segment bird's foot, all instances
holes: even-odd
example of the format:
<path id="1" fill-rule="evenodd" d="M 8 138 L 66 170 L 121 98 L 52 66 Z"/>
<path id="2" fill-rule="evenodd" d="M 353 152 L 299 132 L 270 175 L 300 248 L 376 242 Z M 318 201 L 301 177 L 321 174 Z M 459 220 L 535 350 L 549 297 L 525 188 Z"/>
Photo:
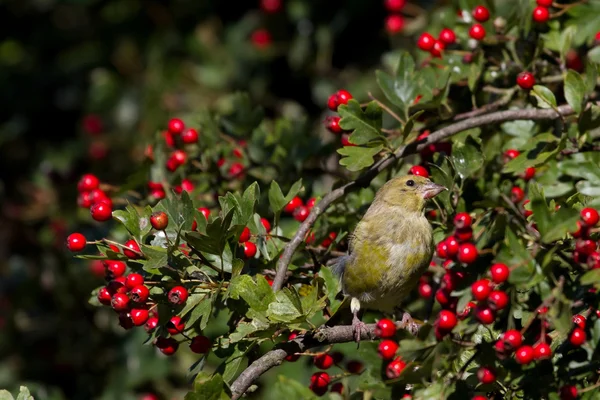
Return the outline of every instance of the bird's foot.
<path id="1" fill-rule="evenodd" d="M 352 323 L 353 336 L 358 345 L 360 342 L 362 334 L 363 331 L 367 332 L 367 329 L 365 323 L 364 323 L 360 320 L 356 314 L 355 314 L 353 318 Z"/>
<path id="2" fill-rule="evenodd" d="M 402 328 L 408 331 L 413 335 L 415 336 L 419 333 L 420 326 L 419 324 L 415 322 L 409 313 L 405 312 L 403 315 L 401 322 Z"/>

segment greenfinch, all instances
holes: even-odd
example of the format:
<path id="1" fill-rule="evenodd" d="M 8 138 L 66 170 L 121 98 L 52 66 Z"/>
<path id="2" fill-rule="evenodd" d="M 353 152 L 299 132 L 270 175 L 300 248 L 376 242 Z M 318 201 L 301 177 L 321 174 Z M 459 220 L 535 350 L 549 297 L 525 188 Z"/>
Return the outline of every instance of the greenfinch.
<path id="1" fill-rule="evenodd" d="M 434 252 L 434 246 L 431 226 L 424 214 L 425 202 L 447 189 L 421 176 L 408 175 L 392 179 L 383 185 L 377 193 L 373 202 L 351 236 L 349 242 L 349 254 L 337 259 L 332 268 L 333 272 L 339 276 L 343 293 L 351 299 L 350 308 L 353 315 L 352 327 L 356 341 L 360 340 L 361 330 L 366 328 L 357 315 L 361 308 L 379 310 L 391 314 L 416 285 L 421 275 L 427 270 Z"/>

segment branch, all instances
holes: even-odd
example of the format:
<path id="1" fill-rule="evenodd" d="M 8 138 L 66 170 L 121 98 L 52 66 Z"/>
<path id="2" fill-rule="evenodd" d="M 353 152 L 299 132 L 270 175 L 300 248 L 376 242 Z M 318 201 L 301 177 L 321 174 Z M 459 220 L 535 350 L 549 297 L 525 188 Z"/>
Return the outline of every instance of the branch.
<path id="1" fill-rule="evenodd" d="M 319 203 L 315 205 L 309 215 L 299 228 L 295 235 L 285 247 L 284 251 L 277 264 L 277 273 L 272 286 L 274 291 L 280 290 L 285 280 L 287 269 L 293 255 L 318 217 L 334 202 L 343 197 L 347 193 L 369 185 L 372 179 L 384 170 L 392 166 L 400 159 L 406 156 L 420 151 L 430 144 L 438 142 L 466 130 L 490 124 L 519 120 L 552 120 L 574 114 L 573 109 L 566 104 L 553 109 L 524 109 L 500 111 L 479 116 L 454 123 L 434 132 L 421 141 L 411 143 L 400 147 L 391 155 L 378 161 L 354 181 L 349 182 L 325 195 Z"/>

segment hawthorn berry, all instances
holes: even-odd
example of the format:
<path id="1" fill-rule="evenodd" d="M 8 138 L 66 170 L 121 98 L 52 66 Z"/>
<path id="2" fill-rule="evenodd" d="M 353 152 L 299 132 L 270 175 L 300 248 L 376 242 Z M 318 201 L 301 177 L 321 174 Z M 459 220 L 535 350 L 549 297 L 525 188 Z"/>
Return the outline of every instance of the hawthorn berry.
<path id="1" fill-rule="evenodd" d="M 168 131 L 172 134 L 176 134 L 174 135 L 180 134 L 182 133 L 185 126 L 183 121 L 177 118 L 173 118 L 169 120 L 168 125 Z"/>
<path id="2" fill-rule="evenodd" d="M 252 258 L 256 255 L 257 251 L 257 247 L 256 246 L 253 242 L 248 241 L 244 243 L 243 244 L 243 248 L 244 254 L 246 258 Z"/>
<path id="3" fill-rule="evenodd" d="M 518 74 L 517 77 L 516 81 L 519 87 L 525 90 L 529 90 L 532 89 L 536 82 L 535 78 L 531 72 L 525 71 Z M 511 158 L 515 158 L 516 156 L 515 157 L 511 157 Z M 517 151 L 517 155 L 518 157 L 518 153 Z"/>
<path id="4" fill-rule="evenodd" d="M 550 347 L 547 343 L 538 343 L 538 344 L 534 346 L 533 351 L 534 349 L 534 359 L 537 360 L 542 360 L 551 358 L 552 354 L 552 351 Z"/>
<path id="5" fill-rule="evenodd" d="M 502 263 L 495 263 L 490 269 L 491 276 L 493 282 L 499 284 L 507 281 L 509 277 L 510 273 L 510 270 L 508 266 Z"/>
<path id="6" fill-rule="evenodd" d="M 168 217 L 166 213 L 161 211 L 157 211 L 157 212 L 152 213 L 150 217 L 150 221 L 153 228 L 157 230 L 165 230 L 168 225 L 169 221 Z"/>
<path id="7" fill-rule="evenodd" d="M 347 91 L 343 89 L 339 89 L 336 93 L 339 105 L 346 105 L 350 99 L 354 98 L 353 97 L 350 92 Z"/>
<path id="8" fill-rule="evenodd" d="M 421 35 L 417 41 L 417 45 L 421 50 L 426 51 L 431 51 L 436 41 L 434 37 L 430 34 L 426 32 L 422 34 Z"/>
<path id="9" fill-rule="evenodd" d="M 496 311 L 504 309 L 508 305 L 509 301 L 508 295 L 503 291 L 495 290 L 490 293 L 488 298 L 488 302 L 491 308 Z"/>
<path id="10" fill-rule="evenodd" d="M 495 314 L 493 310 L 489 307 L 480 305 L 476 308 L 475 313 L 476 318 L 483 324 L 486 325 L 492 324 L 495 320 Z"/>
<path id="11" fill-rule="evenodd" d="M 197 210 L 204 216 L 207 221 L 211 213 L 209 209 L 204 207 L 201 207 Z"/>
<path id="12" fill-rule="evenodd" d="M 95 175 L 91 174 L 84 174 L 80 179 L 77 185 L 77 188 L 79 192 L 90 192 L 93 190 L 98 189 L 100 182 L 98 178 Z"/>
<path id="13" fill-rule="evenodd" d="M 182 142 L 186 144 L 192 144 L 197 142 L 199 137 L 197 129 L 189 128 L 182 133 L 181 138 Z"/>
<path id="14" fill-rule="evenodd" d="M 390 379 L 394 379 L 400 376 L 400 375 L 406 366 L 406 363 L 402 360 L 400 358 L 396 358 L 387 365 L 386 370 L 386 377 Z"/>
<path id="15" fill-rule="evenodd" d="M 149 288 L 141 284 L 136 286 L 131 289 L 130 296 L 131 300 L 132 300 L 137 303 L 142 303 L 146 302 L 149 297 Z"/>
<path id="16" fill-rule="evenodd" d="M 421 297 L 427 299 L 431 297 L 433 290 L 430 284 L 426 282 L 421 282 L 418 287 L 418 292 Z"/>
<path id="17" fill-rule="evenodd" d="M 597 225 L 600 220 L 600 216 L 597 210 L 588 207 L 581 210 L 580 215 L 581 220 L 585 226 L 590 227 Z"/>
<path id="18" fill-rule="evenodd" d="M 133 239 L 132 239 L 125 242 L 123 250 L 123 254 L 130 259 L 137 259 L 141 258 L 141 250 L 137 242 Z"/>
<path id="19" fill-rule="evenodd" d="M 490 281 L 487 279 L 482 279 L 475 282 L 471 285 L 471 290 L 474 298 L 479 301 L 483 301 L 487 299 L 492 290 Z"/>
<path id="20" fill-rule="evenodd" d="M 504 333 L 503 338 L 503 342 L 508 345 L 510 349 L 514 349 L 518 348 L 522 345 L 523 339 L 523 337 L 519 330 L 509 330 Z"/>
<path id="21" fill-rule="evenodd" d="M 455 313 L 447 310 L 441 310 L 437 319 L 436 323 L 439 328 L 445 331 L 451 331 L 457 324 L 457 318 Z"/>
<path id="22" fill-rule="evenodd" d="M 553 0 L 536 0 L 536 4 L 539 6 L 545 7 L 548 8 L 552 6 Z"/>
<path id="23" fill-rule="evenodd" d="M 535 175 L 536 173 L 536 169 L 533 167 L 527 167 L 525 171 L 522 176 L 524 180 L 528 181 L 532 179 Z"/>
<path id="24" fill-rule="evenodd" d="M 248 242 L 246 241 L 250 240 L 251 234 L 250 230 L 246 225 L 243 230 L 239 237 L 238 242 L 241 243 Z"/>
<path id="25" fill-rule="evenodd" d="M 459 314 L 457 315 L 459 319 L 463 320 L 467 318 L 471 312 L 471 310 L 475 308 L 476 306 L 477 305 L 473 302 L 469 302 Z"/>
<path id="26" fill-rule="evenodd" d="M 282 0 L 261 0 L 260 3 L 260 8 L 266 13 L 276 13 L 280 11 L 282 7 Z"/>
<path id="27" fill-rule="evenodd" d="M 490 367 L 483 366 L 478 369 L 477 373 L 477 377 L 479 381 L 483 384 L 491 384 L 495 382 L 496 380 L 496 373 L 494 369 Z"/>
<path id="28" fill-rule="evenodd" d="M 145 324 L 144 327 L 146 331 L 146 332 L 150 333 L 154 331 L 158 325 L 159 320 L 158 319 L 157 317 L 150 317 Z"/>
<path id="29" fill-rule="evenodd" d="M 343 384 L 341 382 L 337 382 L 333 384 L 330 390 L 332 393 L 336 393 L 343 394 L 344 388 Z"/>
<path id="30" fill-rule="evenodd" d="M 425 178 L 429 178 L 429 173 L 426 168 L 420 165 L 415 165 L 410 168 L 409 173 L 410 174 L 418 176 L 421 176 Z"/>
<path id="31" fill-rule="evenodd" d="M 330 354 L 326 353 L 322 353 L 317 355 L 313 358 L 313 362 L 316 367 L 323 370 L 329 369 L 334 364 L 334 360 L 332 356 Z"/>
<path id="32" fill-rule="evenodd" d="M 471 243 L 464 243 L 460 245 L 458 254 L 457 259 L 462 263 L 470 264 L 476 261 L 478 255 L 478 251 L 475 245 Z"/>
<path id="33" fill-rule="evenodd" d="M 267 29 L 261 28 L 252 32 L 250 39 L 252 43 L 256 48 L 260 49 L 264 49 L 270 46 L 272 39 L 271 33 Z"/>
<path id="34" fill-rule="evenodd" d="M 177 350 L 179 346 L 179 344 L 174 338 L 158 337 L 155 343 L 155 346 L 164 354 L 168 356 L 173 355 Z"/>
<path id="35" fill-rule="evenodd" d="M 445 28 L 440 31 L 439 37 L 439 41 L 440 41 L 445 44 L 448 45 L 454 44 L 456 41 L 456 36 L 455 32 L 451 29 L 447 28 Z"/>
<path id="36" fill-rule="evenodd" d="M 450 307 L 452 300 L 448 291 L 440 289 L 436 291 L 436 293 L 435 297 L 438 302 L 442 307 L 446 308 L 450 308 Z"/>
<path id="37" fill-rule="evenodd" d="M 260 221 L 264 228 L 267 233 L 271 231 L 271 225 L 269 221 L 265 218 L 261 218 Z"/>
<path id="38" fill-rule="evenodd" d="M 490 15 L 490 14 L 489 10 L 484 6 L 480 5 L 474 8 L 472 12 L 472 15 L 475 20 L 479 22 L 485 22 L 489 19 Z"/>
<path id="39" fill-rule="evenodd" d="M 378 321 L 376 325 L 374 333 L 377 337 L 382 338 L 389 338 L 393 337 L 396 333 L 396 328 L 395 324 L 392 320 L 384 318 Z"/>
<path id="40" fill-rule="evenodd" d="M 330 375 L 326 372 L 316 372 L 311 376 L 310 381 L 310 389 L 317 394 L 320 395 L 324 394 L 326 391 L 330 382 Z"/>
<path id="41" fill-rule="evenodd" d="M 294 362 L 297 361 L 300 356 L 301 355 L 295 354 L 291 354 L 287 356 L 286 356 L 285 360 L 290 362 Z M 293 332 L 291 333 L 290 333 L 287 340 L 290 341 L 291 341 L 297 337 L 298 335 L 297 333 Z"/>
<path id="42" fill-rule="evenodd" d="M 169 321 L 166 326 L 167 330 L 171 335 L 175 335 L 181 333 L 185 330 L 185 324 L 186 323 L 182 322 L 181 317 L 177 316 L 173 316 Z"/>
<path id="43" fill-rule="evenodd" d="M 335 134 L 339 134 L 343 132 L 344 131 L 339 124 L 339 123 L 341 119 L 339 116 L 330 116 L 326 118 L 325 124 L 327 129 L 331 132 Z"/>
<path id="44" fill-rule="evenodd" d="M 566 386 L 562 386 L 559 390 L 560 400 L 576 400 L 578 395 L 578 391 L 576 387 L 572 385 L 564 385 Z"/>
<path id="45" fill-rule="evenodd" d="M 86 240 L 85 236 L 80 233 L 71 233 L 67 238 L 67 248 L 72 252 L 77 252 L 81 251 L 85 248 L 86 244 Z"/>
<path id="46" fill-rule="evenodd" d="M 329 247 L 337 237 L 337 233 L 335 232 L 330 232 L 326 238 L 321 242 L 321 246 L 325 247 Z"/>
<path id="47" fill-rule="evenodd" d="M 454 225 L 457 229 L 461 229 L 471 227 L 472 223 L 472 218 L 468 213 L 464 212 L 460 212 L 455 216 L 453 221 Z"/>
<path id="48" fill-rule="evenodd" d="M 469 30 L 469 36 L 474 39 L 478 41 L 481 41 L 486 36 L 486 32 L 484 27 L 480 24 L 473 24 Z"/>
<path id="49" fill-rule="evenodd" d="M 129 312 L 120 312 L 118 316 L 119 324 L 120 326 L 126 330 L 132 329 L 135 326 L 131 318 L 131 316 Z"/>
<path id="50" fill-rule="evenodd" d="M 436 40 L 430 52 L 433 57 L 440 58 L 442 57 L 442 53 L 445 48 L 445 47 L 444 43 L 438 40 Z"/>
<path id="51" fill-rule="evenodd" d="M 125 283 L 126 287 L 131 290 L 132 289 L 137 286 L 143 284 L 144 280 L 143 276 L 137 273 L 132 273 L 128 275 L 127 275 Z"/>
<path id="52" fill-rule="evenodd" d="M 488 397 L 481 395 L 476 395 L 472 397 L 471 400 L 489 400 Z"/>
<path id="53" fill-rule="evenodd" d="M 569 340 L 572 345 L 578 347 L 585 343 L 586 339 L 586 334 L 584 330 L 578 327 L 577 327 L 572 330 L 572 331 L 569 337 Z"/>
<path id="54" fill-rule="evenodd" d="M 93 219 L 97 221 L 102 222 L 109 220 L 112 216 L 112 209 L 111 205 L 105 202 L 97 202 L 90 207 L 90 213 Z"/>
<path id="55" fill-rule="evenodd" d="M 212 345 L 211 341 L 207 336 L 200 335 L 193 338 L 189 346 L 191 351 L 197 354 L 205 354 L 209 352 Z"/>
<path id="56" fill-rule="evenodd" d="M 395 355 L 398 348 L 398 344 L 393 340 L 387 339 L 381 341 L 378 347 L 378 353 L 381 358 L 385 360 L 387 360 L 392 359 Z"/>
<path id="57" fill-rule="evenodd" d="M 293 213 L 296 208 L 300 207 L 303 203 L 300 197 L 296 196 L 284 207 L 284 211 L 287 213 Z"/>
<path id="58" fill-rule="evenodd" d="M 90 272 L 94 275 L 98 277 L 104 277 L 105 275 L 106 268 L 104 263 L 100 260 L 92 260 L 92 261 L 89 266 Z"/>
<path id="59" fill-rule="evenodd" d="M 350 137 L 349 135 L 344 133 L 344 134 L 341 135 L 340 142 L 344 147 L 349 146 L 356 146 L 356 145 L 350 142 L 349 137 Z"/>
<path id="60" fill-rule="evenodd" d="M 514 203 L 519 203 L 524 200 L 525 196 L 525 193 L 522 188 L 516 186 L 511 189 L 511 201 Z"/>
<path id="61" fill-rule="evenodd" d="M 79 207 L 84 208 L 88 208 L 92 206 L 92 201 L 90 197 L 90 192 L 83 192 L 78 195 L 77 199 L 77 203 Z"/>
<path id="62" fill-rule="evenodd" d="M 534 21 L 539 23 L 543 23 L 548 21 L 550 17 L 550 13 L 547 7 L 538 6 L 533 9 L 532 17 Z"/>
<path id="63" fill-rule="evenodd" d="M 128 291 L 127 287 L 125 285 L 126 281 L 126 277 L 120 276 L 113 279 L 109 282 L 107 286 L 109 290 L 112 294 L 117 293 L 127 293 Z"/>
<path id="64" fill-rule="evenodd" d="M 449 237 L 445 239 L 446 252 L 447 256 L 448 259 L 452 259 L 458 254 L 460 247 L 458 240 L 453 236 L 449 236 Z"/>
<path id="65" fill-rule="evenodd" d="M 244 167 L 241 163 L 233 163 L 230 167 L 228 171 L 229 176 L 233 178 L 240 177 L 243 175 Z"/>
<path id="66" fill-rule="evenodd" d="M 597 247 L 597 243 L 595 241 L 588 239 L 580 239 L 582 238 L 576 240 L 575 246 L 575 250 L 579 253 L 586 255 L 590 255 L 594 252 L 595 252 Z"/>
<path id="67" fill-rule="evenodd" d="M 299 206 L 294 210 L 293 215 L 294 219 L 295 219 L 300 222 L 304 222 L 310 213 L 310 210 L 305 206 Z"/>
<path id="68" fill-rule="evenodd" d="M 436 249 L 437 255 L 441 258 L 446 259 L 450 258 L 448 256 L 447 245 L 446 240 L 441 240 L 437 245 Z"/>
<path id="69" fill-rule="evenodd" d="M 393 14 L 386 17 L 385 22 L 386 31 L 390 34 L 396 34 L 402 31 L 404 27 L 404 19 L 402 15 L 398 14 Z"/>
<path id="70" fill-rule="evenodd" d="M 516 350 L 515 357 L 517 363 L 524 365 L 528 364 L 533 360 L 534 356 L 534 350 L 531 346 L 527 345 L 523 345 Z"/>
<path id="71" fill-rule="evenodd" d="M 101 287 L 97 294 L 97 298 L 100 303 L 104 305 L 111 305 L 112 297 L 111 291 L 106 287 Z"/>
<path id="72" fill-rule="evenodd" d="M 188 297 L 188 291 L 185 287 L 181 286 L 174 286 L 168 293 L 168 301 L 173 304 L 176 305 L 181 305 L 185 303 Z"/>
<path id="73" fill-rule="evenodd" d="M 132 321 L 135 326 L 140 326 L 145 325 L 149 318 L 149 311 L 146 309 L 141 308 L 143 309 L 132 309 L 130 312 L 130 317 Z"/>
<path id="74" fill-rule="evenodd" d="M 112 297 L 111 304 L 112 308 L 117 311 L 124 311 L 128 309 L 129 303 L 129 298 L 126 294 L 122 293 L 115 293 Z"/>
<path id="75" fill-rule="evenodd" d="M 585 329 L 586 325 L 586 317 L 580 314 L 577 314 L 572 317 L 572 322 L 577 326 L 582 329 Z"/>
<path id="76" fill-rule="evenodd" d="M 404 8 L 406 0 L 384 0 L 384 5 L 387 11 L 392 12 L 399 12 Z"/>
<path id="77" fill-rule="evenodd" d="M 311 209 L 315 206 L 316 202 L 317 199 L 314 196 L 307 201 L 306 206 L 310 209 Z"/>

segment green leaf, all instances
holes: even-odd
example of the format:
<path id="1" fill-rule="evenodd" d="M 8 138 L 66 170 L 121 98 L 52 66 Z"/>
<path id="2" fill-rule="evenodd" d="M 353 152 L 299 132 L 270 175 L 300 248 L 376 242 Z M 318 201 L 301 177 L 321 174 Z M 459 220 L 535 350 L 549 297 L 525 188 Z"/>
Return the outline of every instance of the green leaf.
<path id="1" fill-rule="evenodd" d="M 515 233 L 514 233 L 507 224 L 506 231 L 506 241 L 508 246 L 507 250 L 513 259 L 513 264 L 518 266 L 510 273 L 509 282 L 515 284 L 525 284 L 529 283 L 535 272 L 535 266 L 533 263 L 533 258 L 519 240 Z"/>
<path id="2" fill-rule="evenodd" d="M 24 386 L 20 386 L 19 394 L 18 395 L 16 399 L 17 400 L 34 400 L 34 398 L 30 393 L 29 389 L 28 388 Z"/>
<path id="3" fill-rule="evenodd" d="M 268 307 L 267 315 L 269 319 L 275 322 L 282 322 L 287 323 L 297 321 L 303 314 L 300 298 L 295 288 L 293 286 L 291 289 L 285 288 L 277 293 L 276 296 L 277 301 L 269 304 Z"/>
<path id="4" fill-rule="evenodd" d="M 597 81 L 600 65 L 596 63 L 594 63 L 587 59 L 585 70 L 586 78 L 585 76 L 586 93 L 591 93 L 594 91 Z"/>
<path id="5" fill-rule="evenodd" d="M 4 389 L 2 390 L 0 390 L 0 400 L 14 400 L 14 398 L 10 392 Z"/>
<path id="6" fill-rule="evenodd" d="M 163 211 L 169 216 L 169 224 L 167 228 L 167 232 L 177 233 L 178 234 L 181 229 L 191 229 L 194 220 L 196 216 L 196 210 L 193 205 L 193 203 L 187 191 L 182 191 L 180 198 L 172 197 L 168 197 L 162 200 L 155 208 L 156 210 Z"/>
<path id="7" fill-rule="evenodd" d="M 556 213 L 551 216 L 551 220 L 546 232 L 542 234 L 542 241 L 545 243 L 551 243 L 564 237 L 569 232 L 575 231 L 577 226 L 577 222 L 579 219 L 579 214 L 576 210 L 564 207 L 562 207 Z"/>
<path id="8" fill-rule="evenodd" d="M 275 214 L 281 212 L 287 203 L 292 200 L 292 198 L 296 196 L 302 187 L 302 179 L 300 179 L 294 183 L 288 192 L 288 194 L 284 197 L 280 187 L 278 183 L 274 179 L 271 183 L 268 196 L 271 208 Z"/>
<path id="9" fill-rule="evenodd" d="M 463 179 L 470 177 L 476 172 L 481 170 L 484 162 L 484 156 L 478 149 L 474 140 L 469 138 L 466 143 L 462 144 L 460 143 L 456 143 L 452 150 L 452 160 L 458 174 Z"/>
<path id="10" fill-rule="evenodd" d="M 242 298 L 248 305 L 253 310 L 261 312 L 266 312 L 270 304 L 276 300 L 273 291 L 263 275 L 256 275 L 256 282 L 248 275 L 241 275 L 231 281 L 229 288 L 230 296 L 235 299 Z"/>
<path id="11" fill-rule="evenodd" d="M 269 394 L 274 399 L 286 399 L 293 400 L 291 399 L 315 400 L 318 398 L 308 386 L 297 381 L 297 380 L 288 378 L 282 375 L 279 375 Z"/>
<path id="12" fill-rule="evenodd" d="M 541 85 L 534 85 L 532 92 L 531 90 L 531 95 L 538 99 L 538 107 L 543 108 L 555 108 L 557 105 L 556 99 L 552 91 L 546 87 Z"/>
<path id="13" fill-rule="evenodd" d="M 219 370 L 223 369 L 223 381 L 229 384 L 248 366 L 248 360 L 246 356 L 247 350 L 242 350 L 238 347 L 241 345 L 237 345 L 234 352 L 227 358 L 219 369 Z"/>
<path id="14" fill-rule="evenodd" d="M 503 172 L 508 173 L 520 172 L 529 167 L 536 167 L 541 165 L 552 159 L 559 152 L 564 148 L 564 141 L 558 139 L 557 137 L 550 133 L 545 133 L 543 134 L 538 134 L 528 141 L 520 155 L 507 163 L 504 167 Z"/>
<path id="15" fill-rule="evenodd" d="M 587 196 L 594 197 L 600 197 L 600 182 L 596 181 L 595 182 L 585 181 L 579 181 L 576 185 L 577 190 L 582 194 Z"/>
<path id="16" fill-rule="evenodd" d="M 154 273 L 161 268 L 165 267 L 168 263 L 168 256 L 167 249 L 160 247 L 154 246 L 142 245 L 141 249 L 145 256 L 146 256 L 147 260 L 142 261 L 144 271 Z"/>
<path id="17" fill-rule="evenodd" d="M 594 285 L 600 283 L 600 269 L 593 269 L 589 271 L 588 271 L 583 275 L 582 276 L 580 280 L 581 285 Z"/>
<path id="18" fill-rule="evenodd" d="M 223 379 L 221 375 L 217 374 L 210 376 L 204 372 L 200 372 L 194 380 L 194 391 L 186 394 L 183 400 L 219 400 L 228 399 L 229 397 L 225 392 L 225 387 Z"/>
<path id="19" fill-rule="evenodd" d="M 570 26 L 561 31 L 559 42 L 561 61 L 565 61 L 566 55 L 572 46 L 573 39 L 577 31 L 577 26 Z"/>
<path id="20" fill-rule="evenodd" d="M 192 326 L 194 324 L 198 321 L 200 321 L 199 326 L 200 330 L 204 330 L 208 324 L 210 318 L 212 313 L 213 303 L 211 300 L 210 296 L 206 296 L 195 308 L 193 308 L 188 319 L 186 323 L 188 326 Z"/>
<path id="21" fill-rule="evenodd" d="M 529 197 L 531 201 L 530 205 L 533 212 L 533 217 L 536 223 L 539 232 L 543 235 L 547 232 L 551 222 L 551 218 L 547 203 L 541 189 L 540 185 L 532 182 L 529 187 Z"/>
<path id="22" fill-rule="evenodd" d="M 364 145 L 375 139 L 381 138 L 382 110 L 375 101 L 370 102 L 364 112 L 363 112 L 359 103 L 352 98 L 346 105 L 339 105 L 338 112 L 341 117 L 339 124 L 343 129 L 353 131 L 349 138 L 350 142 L 357 145 Z"/>
<path id="23" fill-rule="evenodd" d="M 395 78 L 383 71 L 376 71 L 376 76 L 377 82 L 387 99 L 402 110 L 402 114 L 406 116 L 409 105 L 414 101 L 417 94 L 418 86 L 417 81 L 414 76 L 414 70 L 415 64 L 413 59 L 409 53 L 405 52 L 400 56 Z"/>
<path id="24" fill-rule="evenodd" d="M 341 291 L 341 287 L 339 278 L 333 274 L 330 268 L 321 268 L 319 274 L 323 279 L 325 283 L 325 287 L 330 307 L 330 311 L 333 315 L 337 311 L 342 302 L 336 299 L 337 294 Z"/>
<path id="25" fill-rule="evenodd" d="M 589 60 L 595 63 L 600 63 L 600 46 L 596 46 L 590 50 L 587 55 Z"/>
<path id="26" fill-rule="evenodd" d="M 569 70 L 566 75 L 565 79 L 564 88 L 565 97 L 568 103 L 578 115 L 582 110 L 584 97 L 586 89 L 584 81 L 580 74 L 572 70 Z"/>
<path id="27" fill-rule="evenodd" d="M 137 209 L 131 205 L 127 205 L 125 210 L 119 210 L 113 211 L 113 217 L 120 221 L 125 227 L 130 234 L 140 241 L 142 241 L 143 236 L 147 234 L 152 228 L 149 219 L 152 210 L 148 207 L 145 208 L 142 215 L 139 214 Z"/>
<path id="28" fill-rule="evenodd" d="M 371 166 L 374 162 L 374 156 L 380 152 L 384 148 L 380 144 L 379 146 L 366 148 L 367 147 L 349 146 L 342 147 L 336 151 L 343 156 L 340 160 L 340 164 L 344 166 L 351 171 L 358 171 Z"/>
<path id="29" fill-rule="evenodd" d="M 402 134 L 404 139 L 411 133 L 414 127 L 415 121 L 426 111 L 422 110 L 421 110 L 412 115 L 404 126 L 403 128 L 403 132 Z"/>

